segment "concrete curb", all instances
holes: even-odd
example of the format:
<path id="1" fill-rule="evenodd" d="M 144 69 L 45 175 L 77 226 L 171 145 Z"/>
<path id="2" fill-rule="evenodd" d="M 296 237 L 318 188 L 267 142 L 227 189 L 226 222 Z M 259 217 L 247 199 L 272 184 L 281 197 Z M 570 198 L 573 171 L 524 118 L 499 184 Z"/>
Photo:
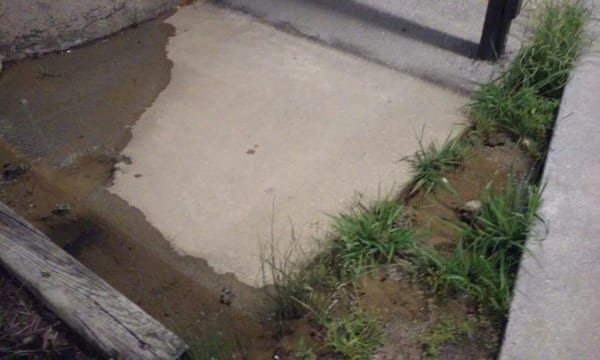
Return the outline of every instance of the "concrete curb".
<path id="1" fill-rule="evenodd" d="M 597 359 L 600 355 L 600 243 L 600 187 L 600 102 L 598 98 L 600 90 L 600 47 L 597 41 L 593 49 L 587 49 L 575 68 L 564 93 L 544 171 L 545 190 L 540 214 L 544 221 L 535 226 L 527 244 L 530 253 L 523 257 L 520 268 L 500 359 Z M 600 22 L 591 19 L 589 26 L 592 34 L 600 33 Z M 594 0 L 595 5 L 600 5 L 600 1 Z"/>

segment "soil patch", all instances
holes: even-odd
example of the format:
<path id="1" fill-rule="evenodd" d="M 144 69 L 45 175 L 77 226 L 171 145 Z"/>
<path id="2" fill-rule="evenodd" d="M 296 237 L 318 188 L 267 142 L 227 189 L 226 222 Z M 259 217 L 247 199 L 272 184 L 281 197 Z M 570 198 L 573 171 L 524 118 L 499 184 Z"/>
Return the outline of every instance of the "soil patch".
<path id="1" fill-rule="evenodd" d="M 74 49 L 61 53 L 6 64 L 0 76 L 0 132 L 6 140 L 31 158 L 44 157 L 53 165 L 70 163 L 90 150 L 115 154 L 125 146 L 131 137 L 130 127 L 168 84 L 172 65 L 166 56 L 165 47 L 169 37 L 174 34 L 174 27 L 162 22 L 164 17 L 124 31 L 89 46 Z M 115 54 L 119 55 L 115 62 Z"/>
<path id="2" fill-rule="evenodd" d="M 173 26 L 163 23 L 164 17 L 140 25 L 93 44 L 65 52 L 7 64 L 0 75 L 0 160 L 2 175 L 0 182 L 0 199 L 15 210 L 67 251 L 150 314 L 182 336 L 199 332 L 237 340 L 234 348 L 243 347 L 250 358 L 267 358 L 275 346 L 260 322 L 257 313 L 260 291 L 239 283 L 232 275 L 216 275 L 205 261 L 177 255 L 159 232 L 147 222 L 143 214 L 103 188 L 111 182 L 116 162 L 128 163 L 128 159 L 118 155 L 131 137 L 130 128 L 170 81 L 171 64 L 166 55 L 166 43 L 174 31 Z M 224 287 L 234 295 L 230 305 L 222 304 L 218 299 Z"/>
<path id="3" fill-rule="evenodd" d="M 111 196 L 100 188 L 110 181 L 114 159 L 100 155 L 82 157 L 68 167 L 48 167 L 40 160 L 34 161 L 11 150 L 5 143 L 0 141 L 0 163 L 7 169 L 22 169 L 24 171 L 4 173 L 0 186 L 0 200 L 9 205 L 66 250 L 147 312 L 182 336 L 200 332 L 222 333 L 223 337 L 239 339 L 239 346 L 249 358 L 265 358 L 276 345 L 258 319 L 256 311 L 256 293 L 244 292 L 231 277 L 222 276 L 217 280 L 213 280 L 218 286 L 232 288 L 236 297 L 231 306 L 219 302 L 220 288 L 203 286 L 201 280 L 190 278 L 159 257 L 143 243 L 145 239 L 127 234 L 143 234 L 155 231 L 148 223 L 133 222 L 126 231 L 120 231 L 110 219 L 100 215 L 97 207 L 111 201 L 94 201 L 104 195 Z M 115 212 L 120 215 L 132 211 L 126 204 L 120 203 L 123 208 Z M 128 218 L 135 218 L 135 214 L 123 219 L 121 223 L 126 224 Z"/>
<path id="4" fill-rule="evenodd" d="M 414 270 L 408 262 L 405 266 L 397 265 L 382 271 L 360 278 L 354 293 L 358 295 L 353 301 L 363 309 L 377 316 L 384 325 L 385 333 L 383 346 L 378 350 L 374 359 L 419 359 L 428 358 L 451 359 L 493 359 L 497 354 L 501 334 L 496 325 L 489 322 L 474 302 L 466 297 L 440 297 L 432 294 L 429 286 L 416 278 Z M 465 160 L 459 168 L 444 175 L 451 190 L 437 189 L 428 194 L 420 193 L 416 197 L 399 199 L 408 207 L 412 224 L 421 231 L 421 241 L 440 249 L 452 249 L 457 239 L 456 223 L 461 221 L 461 209 L 468 201 L 483 200 L 489 187 L 499 192 L 511 181 L 536 175 L 531 172 L 536 165 L 519 146 L 510 142 L 498 146 L 474 145 L 465 156 Z M 318 325 L 298 321 L 290 323 L 289 335 L 281 341 L 279 353 L 292 359 L 300 336 L 308 344 L 318 344 L 324 335 Z M 462 328 L 464 333 L 454 334 L 452 338 L 444 338 L 443 326 Z M 329 355 L 321 352 L 319 358 L 327 359 Z"/>

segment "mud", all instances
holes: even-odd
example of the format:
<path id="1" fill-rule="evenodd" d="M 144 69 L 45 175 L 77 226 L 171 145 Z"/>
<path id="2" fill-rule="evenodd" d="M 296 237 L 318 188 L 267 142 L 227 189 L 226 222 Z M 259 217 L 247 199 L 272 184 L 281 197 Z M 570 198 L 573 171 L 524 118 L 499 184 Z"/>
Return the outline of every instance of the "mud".
<path id="1" fill-rule="evenodd" d="M 53 165 L 67 165 L 87 152 L 116 154 L 125 146 L 131 137 L 130 128 L 169 82 L 172 64 L 166 56 L 165 47 L 169 37 L 174 34 L 174 28 L 158 19 L 127 30 L 89 46 L 74 49 L 58 54 L 52 54 L 35 59 L 24 60 L 17 63 L 6 63 L 0 78 L 0 134 L 21 152 L 32 158 L 42 157 Z M 118 62 L 114 59 L 118 53 Z"/>
<path id="2" fill-rule="evenodd" d="M 16 164 L 29 170 L 15 178 L 1 180 L 0 185 L 0 200 L 13 208 L 72 255 L 153 316 L 183 336 L 190 332 L 203 331 L 205 324 L 211 324 L 211 331 L 220 331 L 240 339 L 240 344 L 250 358 L 263 358 L 275 348 L 275 344 L 259 320 L 260 290 L 242 286 L 236 282 L 232 276 L 219 276 L 208 273 L 208 267 L 198 264 L 199 260 L 185 259 L 177 256 L 171 249 L 148 245 L 155 241 L 167 246 L 165 239 L 156 239 L 161 235 L 141 218 L 141 214 L 101 188 L 110 181 L 113 160 L 105 158 L 83 157 L 70 166 L 59 168 L 46 166 L 41 160 L 34 161 L 11 150 L 5 142 L 0 142 L 0 164 Z M 221 304 L 218 296 L 222 287 L 232 288 L 236 297 L 230 306 Z M 57 204 L 69 204 L 69 212 L 55 212 Z M 202 275 L 195 277 L 186 276 L 186 269 Z"/>
<path id="3" fill-rule="evenodd" d="M 4 169 L 25 169 L 2 177 L 0 184 L 0 200 L 9 205 L 66 250 L 153 316 L 182 335 L 199 331 L 221 332 L 239 340 L 240 345 L 251 358 L 268 358 L 275 345 L 264 329 L 259 314 L 261 291 L 239 283 L 230 275 L 216 275 L 204 260 L 178 256 L 159 232 L 147 222 L 143 214 L 103 188 L 111 183 L 116 161 L 127 161 L 118 154 L 131 138 L 130 128 L 168 83 L 172 64 L 166 57 L 165 46 L 174 29 L 159 19 L 141 25 L 94 44 L 67 52 L 7 64 L 0 76 L 0 165 L 5 165 Z M 219 293 L 223 287 L 231 288 L 235 296 L 231 305 L 219 304 Z M 57 205 L 66 205 L 69 211 L 57 211 Z"/>
<path id="4" fill-rule="evenodd" d="M 498 190 L 503 188 L 511 176 L 515 179 L 523 179 L 535 175 L 534 163 L 519 146 L 509 142 L 499 146 L 476 145 L 465 155 L 465 159 L 461 167 L 446 174 L 446 179 L 452 191 L 438 191 L 428 194 L 419 194 L 415 197 L 407 200 L 407 205 L 415 211 L 417 226 L 428 229 L 425 241 L 432 245 L 442 247 L 452 247 L 456 236 L 455 227 L 451 225 L 451 221 L 459 220 L 459 209 L 469 201 L 481 199 L 487 186 Z"/>

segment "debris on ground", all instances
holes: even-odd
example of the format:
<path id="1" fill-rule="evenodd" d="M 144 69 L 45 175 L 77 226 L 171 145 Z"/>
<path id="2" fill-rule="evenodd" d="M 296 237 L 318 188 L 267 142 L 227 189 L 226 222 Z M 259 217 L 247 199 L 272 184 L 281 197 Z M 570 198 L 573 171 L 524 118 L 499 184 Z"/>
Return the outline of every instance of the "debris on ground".
<path id="1" fill-rule="evenodd" d="M 71 205 L 68 203 L 63 203 L 61 204 L 56 204 L 55 208 L 52 211 L 52 213 L 58 216 L 62 216 L 66 215 L 71 212 Z"/>
<path id="2" fill-rule="evenodd" d="M 224 287 L 223 287 L 220 294 L 219 299 L 220 303 L 227 305 L 229 305 L 232 303 L 233 299 L 235 296 L 230 288 Z"/>

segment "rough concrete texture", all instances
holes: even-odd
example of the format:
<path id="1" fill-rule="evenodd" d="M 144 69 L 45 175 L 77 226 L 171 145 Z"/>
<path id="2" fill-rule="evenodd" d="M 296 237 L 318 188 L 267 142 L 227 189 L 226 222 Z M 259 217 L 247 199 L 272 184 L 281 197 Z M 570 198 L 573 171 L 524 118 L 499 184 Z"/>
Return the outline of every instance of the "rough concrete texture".
<path id="1" fill-rule="evenodd" d="M 582 58 L 565 90 L 544 173 L 546 187 L 540 212 L 545 223 L 537 225 L 527 245 L 531 253 L 524 256 L 519 273 L 500 359 L 515 359 L 600 359 L 600 243 L 598 235 L 600 231 L 600 190 L 598 186 L 600 177 L 600 103 L 597 98 L 600 93 L 600 47 L 596 41 L 595 49 L 591 50 Z M 600 30 L 597 20 L 593 20 L 594 34 Z"/>
<path id="2" fill-rule="evenodd" d="M 328 222 L 327 213 L 334 213 L 348 205 L 357 190 L 371 198 L 388 192 L 408 179 L 408 164 L 397 161 L 417 149 L 417 137 L 425 125 L 425 143 L 432 139 L 443 140 L 463 118 L 461 110 L 468 99 L 458 94 L 359 58 L 277 30 L 250 17 L 205 3 L 197 3 L 181 9 L 167 21 L 176 27 L 176 36 L 169 40 L 168 55 L 173 64 L 171 82 L 133 128 L 133 138 L 123 152 L 133 160 L 131 165 L 123 164 L 110 190 L 141 210 L 179 252 L 206 259 L 218 273 L 233 272 L 245 283 L 256 284 L 260 270 L 259 248 L 270 241 L 271 228 L 282 250 L 290 245 L 291 223 L 302 245 L 315 245 L 310 236 L 322 234 Z"/>
<path id="3" fill-rule="evenodd" d="M 12 0 L 0 1 L 0 56 L 4 56 L 6 60 L 12 60 L 38 54 L 67 49 L 114 33 L 124 28 L 152 18 L 176 6 L 182 0 L 40 0 L 34 1 Z"/>
<path id="4" fill-rule="evenodd" d="M 466 92 L 473 90 L 477 84 L 489 80 L 504 62 L 495 63 L 476 61 L 475 56 L 482 30 L 487 1 L 477 0 L 309 0 L 217 0 L 222 4 L 247 12 L 290 31 L 296 32 L 397 69 Z M 527 17 L 525 12 L 514 21 L 507 48 L 507 58 L 519 47 L 524 31 Z"/>

